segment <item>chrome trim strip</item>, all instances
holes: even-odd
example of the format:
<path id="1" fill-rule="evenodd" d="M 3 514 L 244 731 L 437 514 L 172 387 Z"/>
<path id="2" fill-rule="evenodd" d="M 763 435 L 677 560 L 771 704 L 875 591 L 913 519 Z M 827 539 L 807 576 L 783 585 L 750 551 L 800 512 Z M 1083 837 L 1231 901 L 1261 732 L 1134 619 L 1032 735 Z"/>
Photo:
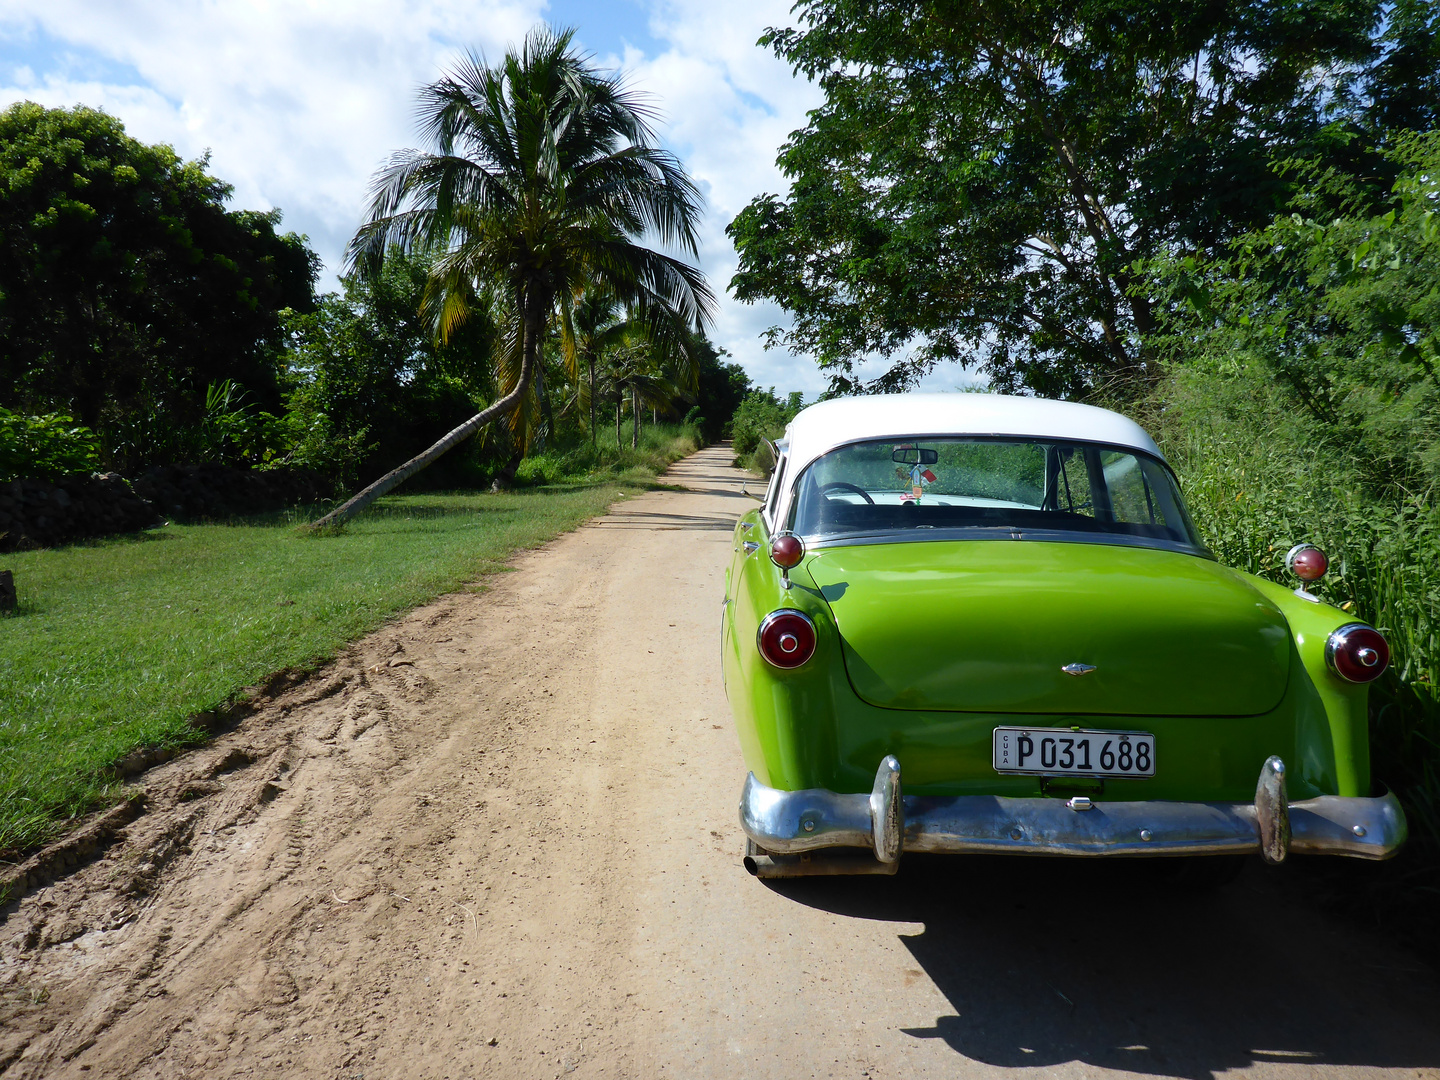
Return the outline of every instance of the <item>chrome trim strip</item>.
<path id="1" fill-rule="evenodd" d="M 1115 802 L 1092 799 L 1090 811 L 1076 814 L 1062 799 L 989 796 L 932 797 L 901 796 L 898 812 L 904 816 L 898 851 L 928 853 L 995 853 L 1082 856 L 1249 854 L 1262 851 L 1260 816 L 1252 803 Z M 793 854 L 837 847 L 878 849 L 871 811 L 871 794 L 841 794 L 822 789 L 783 791 L 761 784 L 751 773 L 745 783 L 740 806 L 741 827 L 758 846 L 774 854 Z M 1331 854 L 1377 860 L 1393 857 L 1408 834 L 1404 814 L 1392 793 L 1372 798 L 1328 796 L 1288 804 L 1291 854 Z"/>
<path id="2" fill-rule="evenodd" d="M 980 541 L 1032 541 L 1097 544 L 1155 549 L 1187 554 L 1213 561 L 1220 561 L 1210 550 L 1176 542 L 1119 534 L 1085 533 L 1061 530 L 1024 530 L 1007 527 L 976 527 L 961 528 L 914 528 L 904 532 L 896 531 L 872 534 L 852 534 L 804 538 L 808 550 L 817 551 L 828 548 L 898 543 L 965 540 Z"/>

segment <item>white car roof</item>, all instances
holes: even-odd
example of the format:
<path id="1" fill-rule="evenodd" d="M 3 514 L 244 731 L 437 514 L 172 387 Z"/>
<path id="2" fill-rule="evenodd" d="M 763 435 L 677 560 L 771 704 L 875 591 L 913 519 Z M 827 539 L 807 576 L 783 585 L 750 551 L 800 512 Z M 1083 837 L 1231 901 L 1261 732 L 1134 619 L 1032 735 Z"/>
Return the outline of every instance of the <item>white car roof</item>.
<path id="1" fill-rule="evenodd" d="M 1150 436 L 1135 422 L 1115 412 L 1087 405 L 1046 399 L 979 393 L 917 393 L 850 397 L 822 402 L 805 408 L 790 422 L 785 438 L 792 466 L 803 465 L 841 445 L 872 439 L 975 435 L 1030 436 L 1107 444 L 1138 449 L 1164 459 Z"/>
<path id="2" fill-rule="evenodd" d="M 1154 441 L 1137 423 L 1117 413 L 1093 406 L 1047 399 L 979 393 L 912 393 L 841 398 L 810 405 L 794 417 L 779 445 L 789 458 L 782 482 L 788 490 L 802 469 L 815 459 L 840 446 L 860 441 L 974 435 L 1054 438 L 1069 441 L 1099 443 L 1140 450 L 1164 460 Z M 789 490 L 781 492 L 774 510 L 786 513 Z"/>

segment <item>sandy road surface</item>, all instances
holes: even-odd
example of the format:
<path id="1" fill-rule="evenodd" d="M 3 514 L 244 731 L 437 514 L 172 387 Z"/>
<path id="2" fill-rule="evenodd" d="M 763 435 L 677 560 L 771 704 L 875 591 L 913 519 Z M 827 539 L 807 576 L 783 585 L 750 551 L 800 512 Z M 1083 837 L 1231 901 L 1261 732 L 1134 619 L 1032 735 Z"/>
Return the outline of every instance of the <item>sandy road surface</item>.
<path id="1" fill-rule="evenodd" d="M 1019 861 L 908 862 L 898 877 L 761 884 L 742 872 L 735 806 L 743 772 L 718 674 L 717 633 L 733 518 L 745 504 L 725 453 L 716 448 L 679 465 L 671 479 L 692 489 L 625 500 L 609 516 L 524 557 L 485 594 L 448 596 L 364 641 L 318 677 L 288 690 L 205 749 L 146 773 L 149 807 L 99 858 L 25 897 L 0 926 L 0 1075 L 18 1077 L 845 1077 L 1096 1076 L 1108 1070 L 1155 1076 L 1440 1076 L 1440 987 L 1407 956 L 1293 905 L 1260 866 L 1216 898 L 1176 897 L 1122 867 Z"/>

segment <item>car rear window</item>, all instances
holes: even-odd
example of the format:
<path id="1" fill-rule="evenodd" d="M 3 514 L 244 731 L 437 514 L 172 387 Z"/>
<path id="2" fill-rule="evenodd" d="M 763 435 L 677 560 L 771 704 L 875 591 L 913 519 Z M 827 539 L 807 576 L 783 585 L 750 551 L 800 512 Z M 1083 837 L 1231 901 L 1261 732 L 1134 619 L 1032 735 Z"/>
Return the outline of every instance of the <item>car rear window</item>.
<path id="1" fill-rule="evenodd" d="M 1170 470 L 1156 459 L 1139 451 L 1077 442 L 1007 438 L 940 438 L 909 441 L 861 442 L 841 447 L 813 461 L 798 480 L 789 527 L 803 536 L 819 539 L 938 529 L 992 529 L 1125 537 L 1202 549 Z"/>

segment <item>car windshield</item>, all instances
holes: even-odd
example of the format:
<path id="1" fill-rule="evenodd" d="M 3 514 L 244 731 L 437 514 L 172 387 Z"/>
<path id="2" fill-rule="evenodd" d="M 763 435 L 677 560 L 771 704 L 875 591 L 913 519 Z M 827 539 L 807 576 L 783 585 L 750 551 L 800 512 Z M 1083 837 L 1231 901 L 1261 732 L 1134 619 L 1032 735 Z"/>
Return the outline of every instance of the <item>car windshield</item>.
<path id="1" fill-rule="evenodd" d="M 796 533 L 816 539 L 883 534 L 930 529 L 991 529 L 1118 536 L 1203 550 L 1169 469 L 1142 452 L 1099 445 L 1038 439 L 958 438 L 862 442 L 839 448 L 813 461 L 799 479 L 789 524 Z"/>

